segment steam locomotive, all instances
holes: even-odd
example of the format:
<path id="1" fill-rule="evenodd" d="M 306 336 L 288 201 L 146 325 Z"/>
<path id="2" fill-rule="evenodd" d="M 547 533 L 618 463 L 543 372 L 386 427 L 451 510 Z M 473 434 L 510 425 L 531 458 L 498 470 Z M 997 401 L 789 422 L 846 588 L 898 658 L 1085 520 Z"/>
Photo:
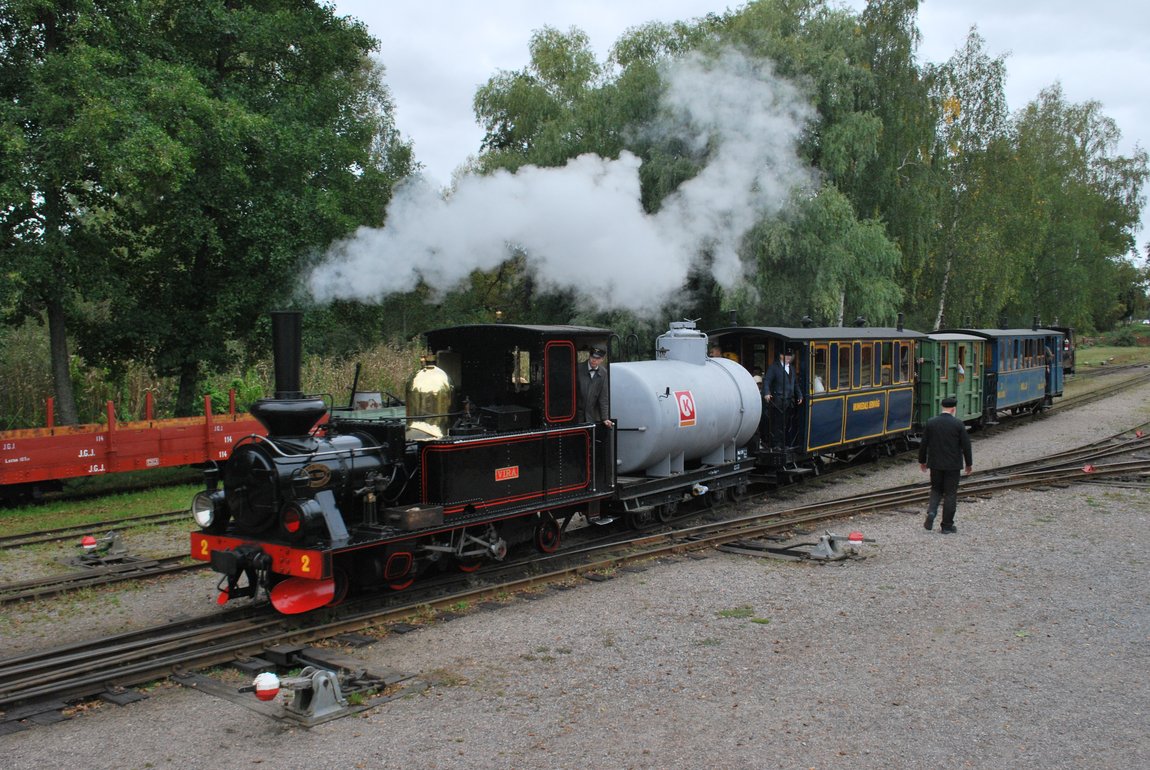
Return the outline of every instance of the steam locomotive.
<path id="1" fill-rule="evenodd" d="M 656 340 L 654 360 L 609 364 L 612 425 L 582 421 L 576 374 L 591 350 L 609 346 L 609 330 L 576 326 L 491 324 L 452 327 L 425 334 L 429 355 L 411 381 L 405 405 L 371 410 L 338 409 L 300 392 L 300 313 L 273 313 L 276 393 L 251 407 L 268 434 L 240 440 L 225 466 L 206 471 L 206 488 L 195 496 L 191 510 L 199 529 L 191 534 L 191 555 L 221 574 L 219 602 L 267 591 L 277 611 L 297 613 L 340 602 L 351 591 L 399 590 L 428 570 L 453 567 L 470 572 L 487 559 L 502 560 L 513 546 L 530 543 L 542 553 L 554 552 L 575 516 L 603 524 L 621 517 L 636 528 L 671 518 L 681 503 L 699 497 L 742 493 L 749 484 L 762 406 L 757 384 L 746 368 L 728 359 L 707 357 L 707 335 L 688 322 L 675 323 Z"/>
<path id="2" fill-rule="evenodd" d="M 1040 410 L 1062 393 L 1062 333 L 1046 328 L 919 333 L 901 327 L 732 327 L 705 334 L 688 321 L 675 323 L 655 341 L 654 360 L 609 364 L 611 426 L 582 419 L 576 375 L 593 349 L 607 348 L 614 335 L 606 329 L 575 326 L 491 324 L 447 328 L 425 334 L 429 355 L 408 386 L 406 404 L 365 410 L 332 407 L 299 391 L 300 314 L 278 313 L 273 315 L 276 397 L 259 401 L 250 410 L 268 432 L 238 441 L 226 466 L 206 471 L 206 487 L 193 501 L 192 555 L 222 574 L 220 602 L 268 591 L 273 606 L 289 614 L 340 602 L 350 590 L 404 589 L 419 575 L 433 569 L 475 570 L 484 560 L 505 558 L 510 548 L 529 542 L 542 553 L 554 552 L 577 515 L 600 524 L 622 518 L 636 529 L 670 519 L 686 500 L 741 494 L 753 478 L 781 483 L 814 471 L 831 459 L 905 448 L 946 396 L 961 402 L 960 418 L 974 426 L 993 420 L 998 412 Z M 766 365 L 785 350 L 794 352 L 802 400 L 788 407 L 785 447 L 767 447 L 758 436 L 768 423 L 758 385 L 747 369 Z"/>

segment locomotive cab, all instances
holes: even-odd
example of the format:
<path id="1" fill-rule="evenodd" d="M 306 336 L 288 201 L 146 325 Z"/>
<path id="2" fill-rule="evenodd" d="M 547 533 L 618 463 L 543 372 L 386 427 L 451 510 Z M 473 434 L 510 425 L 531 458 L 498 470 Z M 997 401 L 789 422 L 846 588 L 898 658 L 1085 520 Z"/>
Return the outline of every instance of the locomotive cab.
<path id="1" fill-rule="evenodd" d="M 578 420 L 577 405 L 576 368 L 594 347 L 607 348 L 610 331 L 589 327 L 499 324 L 481 324 L 447 328 L 426 333 L 427 344 L 456 390 L 455 414 L 447 431 L 451 436 L 509 432 L 569 424 Z"/>

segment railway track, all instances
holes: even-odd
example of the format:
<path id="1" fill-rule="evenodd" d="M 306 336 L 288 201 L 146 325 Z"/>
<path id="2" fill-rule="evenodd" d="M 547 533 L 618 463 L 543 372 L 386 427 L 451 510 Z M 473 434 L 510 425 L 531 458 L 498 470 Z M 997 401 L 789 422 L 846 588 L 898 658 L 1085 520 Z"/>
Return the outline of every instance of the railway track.
<path id="1" fill-rule="evenodd" d="M 550 556 L 488 568 L 471 576 L 458 576 L 421 587 L 416 593 L 378 597 L 308 616 L 287 618 L 249 609 L 222 613 L 181 623 L 167 623 L 155 628 L 0 660 L 0 708 L 8 722 L 30 711 L 112 691 L 194 669 L 230 663 L 282 643 L 297 644 L 402 621 L 416 614 L 483 602 L 581 576 L 602 575 L 635 563 L 772 536 L 838 518 L 923 503 L 930 490 L 920 483 L 817 503 L 755 513 L 670 531 L 639 533 L 569 549 Z M 984 496 L 1015 489 L 1098 479 L 1150 478 L 1150 460 L 1137 459 L 1101 464 L 1096 459 L 1145 447 L 1146 438 L 1134 437 L 1064 453 L 1036 462 L 967 476 L 958 493 L 963 497 Z M 1092 460 L 1088 468 L 1081 465 L 1084 458 Z"/>
<path id="2" fill-rule="evenodd" d="M 79 589 L 203 569 L 206 565 L 191 561 L 186 554 L 150 559 L 130 559 L 120 562 L 38 579 L 4 584 L 0 584 L 0 605 L 44 598 Z"/>
<path id="3" fill-rule="evenodd" d="M 58 542 L 73 537 L 112 529 L 121 530 L 141 526 L 166 524 L 189 519 L 188 511 L 170 511 L 94 522 L 45 530 L 0 536 L 0 550 L 17 548 L 38 544 Z"/>

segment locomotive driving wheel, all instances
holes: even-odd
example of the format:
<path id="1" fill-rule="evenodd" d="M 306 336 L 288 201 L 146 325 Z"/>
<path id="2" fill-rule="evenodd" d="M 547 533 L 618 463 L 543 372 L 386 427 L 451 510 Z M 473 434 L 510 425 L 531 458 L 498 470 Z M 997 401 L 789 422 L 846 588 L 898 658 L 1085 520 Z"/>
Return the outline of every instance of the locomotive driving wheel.
<path id="1" fill-rule="evenodd" d="M 347 571 L 341 567 L 334 567 L 332 577 L 334 584 L 334 593 L 331 599 L 325 606 L 333 607 L 342 604 L 346 599 L 349 593 L 350 585 L 350 580 Z"/>
<path id="2" fill-rule="evenodd" d="M 561 542 L 562 529 L 558 521 L 552 516 L 548 514 L 539 521 L 535 528 L 534 535 L 534 545 L 541 553 L 548 554 L 554 553 L 559 549 Z"/>
<path id="3" fill-rule="evenodd" d="M 472 573 L 478 570 L 483 564 L 483 557 L 456 557 L 455 563 L 459 571 L 466 573 Z"/>

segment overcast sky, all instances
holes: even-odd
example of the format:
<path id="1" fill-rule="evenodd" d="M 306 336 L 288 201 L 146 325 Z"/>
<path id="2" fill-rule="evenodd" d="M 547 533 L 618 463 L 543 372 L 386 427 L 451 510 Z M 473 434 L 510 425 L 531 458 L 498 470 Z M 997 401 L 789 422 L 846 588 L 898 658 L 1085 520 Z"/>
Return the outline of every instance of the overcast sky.
<path id="1" fill-rule="evenodd" d="M 574 26 L 586 31 L 601 58 L 625 30 L 648 21 L 686 20 L 743 6 L 718 0 L 589 0 L 554 2 L 547 0 L 422 0 L 410 3 L 384 3 L 377 0 L 335 0 L 337 13 L 362 19 L 381 44 L 380 55 L 397 108 L 396 117 L 400 131 L 414 143 L 416 156 L 431 179 L 447 185 L 454 169 L 478 152 L 482 134 L 475 122 L 471 105 L 476 88 L 498 71 L 519 69 L 527 65 L 530 34 L 545 25 L 564 30 Z M 1067 100 L 1074 103 L 1097 100 L 1122 131 L 1122 153 L 1150 146 L 1150 3 L 1142 0 L 926 0 L 920 5 L 919 24 L 923 39 L 919 52 L 920 61 L 943 62 L 962 44 L 971 26 L 977 26 L 991 56 L 1006 55 L 1008 107 L 1013 112 L 1035 98 L 1042 88 L 1060 81 Z M 1139 252 L 1143 254 L 1150 232 L 1144 227 L 1138 237 Z M 864 0 L 843 3 L 857 9 L 865 6 Z"/>

